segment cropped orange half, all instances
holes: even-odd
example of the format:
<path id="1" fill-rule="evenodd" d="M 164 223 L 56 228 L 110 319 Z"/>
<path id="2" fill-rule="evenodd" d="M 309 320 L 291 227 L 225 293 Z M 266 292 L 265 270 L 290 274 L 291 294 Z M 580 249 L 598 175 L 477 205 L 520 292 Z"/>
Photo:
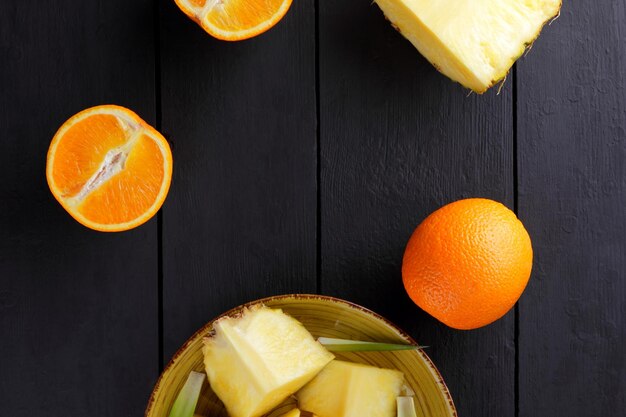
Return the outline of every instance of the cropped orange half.
<path id="1" fill-rule="evenodd" d="M 270 29 L 280 21 L 290 8 L 292 0 L 175 0 L 180 9 L 203 28 L 211 35 L 221 40 L 233 41 L 247 39 L 258 35 Z"/>
<path id="2" fill-rule="evenodd" d="M 123 231 L 139 226 L 154 216 L 163 204 L 170 186 L 172 171 L 172 157 L 169 145 L 162 135 L 129 109 L 113 105 L 103 105 L 84 110 L 72 117 L 63 124 L 53 138 L 48 152 L 46 174 L 51 192 L 68 213 L 83 225 L 95 230 L 110 232 Z"/>

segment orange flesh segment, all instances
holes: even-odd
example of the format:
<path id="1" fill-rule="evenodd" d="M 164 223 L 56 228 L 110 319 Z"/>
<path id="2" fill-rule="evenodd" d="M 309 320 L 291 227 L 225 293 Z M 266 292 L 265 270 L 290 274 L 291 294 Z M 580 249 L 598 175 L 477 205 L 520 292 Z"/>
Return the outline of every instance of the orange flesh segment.
<path id="1" fill-rule="evenodd" d="M 207 13 L 205 20 L 215 27 L 222 30 L 232 32 L 253 28 L 266 22 L 273 20 L 276 12 L 284 2 L 284 0 L 212 0 L 216 3 Z M 195 3 L 200 0 L 190 0 Z"/>
<path id="2" fill-rule="evenodd" d="M 121 146 L 128 141 L 127 134 L 115 115 L 108 114 L 96 114 L 74 124 L 63 136 L 63 140 L 59 142 L 55 154 L 55 161 L 52 174 L 56 186 L 60 193 L 62 198 L 72 197 L 79 193 L 85 184 L 100 167 L 108 151 Z"/>
<path id="3" fill-rule="evenodd" d="M 98 224 L 116 224 L 129 222 L 141 216 L 149 210 L 157 198 L 162 186 L 164 174 L 164 161 L 162 153 L 155 141 L 143 133 L 132 147 L 122 170 L 88 194 L 78 207 L 78 211 L 86 218 Z"/>
<path id="4" fill-rule="evenodd" d="M 152 217 L 162 205 L 170 185 L 172 162 L 169 146 L 164 138 L 132 111 L 119 106 L 105 105 L 85 110 L 68 120 L 59 130 L 52 141 L 47 160 L 47 176 L 51 191 L 61 204 L 77 221 L 90 228 L 103 231 L 122 231 L 138 226 Z"/>

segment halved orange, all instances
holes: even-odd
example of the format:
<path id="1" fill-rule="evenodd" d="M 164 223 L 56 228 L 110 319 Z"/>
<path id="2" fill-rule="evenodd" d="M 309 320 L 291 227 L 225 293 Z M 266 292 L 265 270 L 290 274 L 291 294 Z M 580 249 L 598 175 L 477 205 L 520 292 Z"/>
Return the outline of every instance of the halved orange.
<path id="1" fill-rule="evenodd" d="M 170 186 L 172 171 L 172 157 L 169 145 L 163 136 L 131 110 L 116 105 L 103 105 L 84 110 L 67 120 L 56 133 L 48 150 L 46 173 L 48 184 L 53 195 L 71 216 L 84 225 L 95 230 L 110 232 L 127 230 L 143 224 L 156 214 L 164 202 Z"/>
<path id="2" fill-rule="evenodd" d="M 292 0 L 175 0 L 180 9 L 203 28 L 211 35 L 221 40 L 233 41 L 247 39 L 258 35 L 268 30 L 281 20 L 291 6 Z"/>

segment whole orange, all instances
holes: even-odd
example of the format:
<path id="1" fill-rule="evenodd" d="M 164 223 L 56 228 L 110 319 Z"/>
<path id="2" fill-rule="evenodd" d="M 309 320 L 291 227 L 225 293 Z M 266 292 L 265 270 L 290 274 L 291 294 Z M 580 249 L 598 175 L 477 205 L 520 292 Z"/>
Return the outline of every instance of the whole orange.
<path id="1" fill-rule="evenodd" d="M 512 308 L 524 290 L 531 274 L 533 253 L 530 237 L 523 225 L 512 211 L 496 201 L 478 198 L 457 201 L 440 208 L 427 217 L 415 230 L 409 241 L 404 254 L 402 272 L 405 289 L 413 301 L 424 310 L 448 326 L 458 329 L 472 329 L 484 326 L 500 318 Z"/>

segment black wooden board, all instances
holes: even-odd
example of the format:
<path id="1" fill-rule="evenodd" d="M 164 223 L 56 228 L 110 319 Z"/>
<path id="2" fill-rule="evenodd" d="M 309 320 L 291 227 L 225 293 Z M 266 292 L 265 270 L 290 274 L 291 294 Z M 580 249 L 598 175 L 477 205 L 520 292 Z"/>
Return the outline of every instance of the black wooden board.
<path id="1" fill-rule="evenodd" d="M 106 234 L 90 231 L 73 220 L 53 198 L 46 185 L 45 166 L 47 149 L 56 129 L 68 118 L 84 108 L 99 104 L 114 103 L 131 107 L 147 120 L 154 122 L 154 51 L 151 1 L 80 2 L 65 0 L 48 4 L 17 1 L 0 1 L 0 125 L 2 149 L 0 153 L 0 371 L 0 415 L 16 417 L 37 416 L 141 416 L 158 371 L 157 278 L 157 229 L 155 220 L 137 230 L 121 234 Z"/>
<path id="2" fill-rule="evenodd" d="M 533 239 L 535 255 L 533 276 L 520 305 L 519 364 L 520 392 L 519 405 L 521 417 L 564 415 L 590 417 L 610 414 L 623 415 L 626 409 L 626 310 L 626 246 L 626 195 L 626 90 L 626 3 L 621 0 L 603 2 L 565 2 L 561 17 L 546 30 L 544 35 L 519 67 L 518 101 L 519 213 Z"/>
<path id="3" fill-rule="evenodd" d="M 431 346 L 427 352 L 434 360 L 449 385 L 460 416 L 505 417 L 514 415 L 514 322 L 512 313 L 493 326 L 473 332 L 459 332 L 445 327 L 424 313 L 409 300 L 402 285 L 400 269 L 404 248 L 414 228 L 432 211 L 447 203 L 465 197 L 488 197 L 513 207 L 513 132 L 511 91 L 509 83 L 498 97 L 493 91 L 484 96 L 467 96 L 467 91 L 443 77 L 386 21 L 377 6 L 361 1 L 321 2 L 320 22 L 321 229 L 321 292 L 362 304 L 384 315 L 411 333 L 420 344 Z"/>
<path id="4" fill-rule="evenodd" d="M 295 1 L 287 16 L 272 30 L 254 39 L 236 43 L 228 43 L 213 39 L 168 1 L 161 1 L 162 128 L 173 145 L 175 169 L 170 196 L 164 208 L 163 223 L 163 324 L 165 361 L 201 325 L 221 313 L 244 302 L 274 294 L 316 292 L 316 141 L 314 5 L 312 1 Z"/>
<path id="5" fill-rule="evenodd" d="M 626 407 L 624 358 L 626 293 L 625 268 L 626 1 L 566 2 L 561 18 L 547 29 L 499 94 L 471 95 L 436 72 L 370 2 L 298 0 L 277 27 L 252 40 L 233 43 L 214 40 L 179 11 L 172 0 L 87 2 L 61 0 L 46 8 L 17 0 L 0 1 L 0 416 L 141 416 L 159 370 L 186 338 L 213 316 L 242 303 L 274 294 L 319 292 L 361 303 L 396 322 L 424 345 L 448 384 L 461 417 L 505 417 L 621 415 Z M 517 209 L 533 240 L 535 255 L 533 276 L 517 310 L 491 326 L 466 332 L 448 329 L 413 305 L 402 288 L 400 268 L 404 247 L 414 228 L 432 211 L 449 202 L 466 197 L 489 197 Z M 88 106 L 112 102 L 132 108 L 166 135 L 174 153 L 174 175 L 170 193 L 160 217 L 133 231 L 117 234 L 94 233 L 73 221 L 50 195 L 45 180 L 45 154 L 55 130 L 70 116 Z"/>

